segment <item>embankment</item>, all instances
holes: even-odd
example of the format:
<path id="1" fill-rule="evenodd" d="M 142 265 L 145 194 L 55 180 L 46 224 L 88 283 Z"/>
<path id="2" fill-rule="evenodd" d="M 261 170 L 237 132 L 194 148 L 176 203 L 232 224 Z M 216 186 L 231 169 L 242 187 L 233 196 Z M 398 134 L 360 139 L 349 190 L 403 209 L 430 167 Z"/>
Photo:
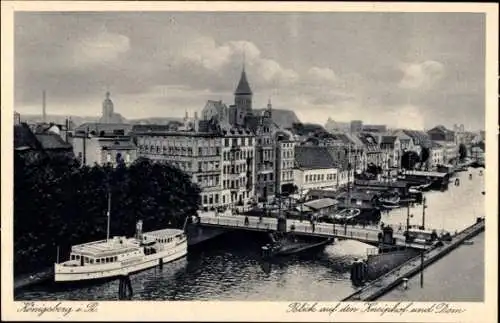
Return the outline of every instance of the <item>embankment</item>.
<path id="1" fill-rule="evenodd" d="M 375 280 L 371 282 L 366 286 L 343 299 L 343 301 L 372 301 L 383 295 L 401 283 L 404 278 L 408 278 L 418 273 L 421 269 L 426 267 L 444 256 L 459 246 L 465 241 L 485 230 L 485 223 L 483 219 L 463 230 L 453 237 L 452 241 L 445 243 L 440 246 L 436 246 L 425 252 L 423 264 L 421 262 L 421 256 L 414 257 Z"/>

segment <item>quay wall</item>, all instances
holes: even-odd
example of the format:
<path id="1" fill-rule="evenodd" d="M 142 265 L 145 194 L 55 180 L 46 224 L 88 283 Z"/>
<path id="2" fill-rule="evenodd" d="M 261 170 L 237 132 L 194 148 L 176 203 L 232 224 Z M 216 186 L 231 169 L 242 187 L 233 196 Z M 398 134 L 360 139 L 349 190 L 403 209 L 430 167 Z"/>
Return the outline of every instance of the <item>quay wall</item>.
<path id="1" fill-rule="evenodd" d="M 384 275 L 373 281 L 361 289 L 346 297 L 341 301 L 373 301 L 385 294 L 401 283 L 404 278 L 409 278 L 420 272 L 421 268 L 421 255 L 412 258 Z M 455 235 L 452 241 L 447 243 L 440 247 L 435 247 L 424 254 L 424 259 L 423 268 L 428 266 L 458 247 L 466 240 L 477 235 L 485 230 L 484 217 L 483 220 L 472 225 Z"/>
<path id="2" fill-rule="evenodd" d="M 223 234 L 228 231 L 224 229 L 202 227 L 194 225 L 188 225 L 187 230 L 188 246 L 194 246 L 200 243 L 214 238 Z"/>
<path id="3" fill-rule="evenodd" d="M 387 273 L 396 267 L 402 264 L 410 259 L 415 257 L 419 254 L 417 250 L 411 249 L 390 252 L 373 255 L 369 255 L 366 262 L 367 264 L 367 274 L 369 280 L 373 280 Z"/>

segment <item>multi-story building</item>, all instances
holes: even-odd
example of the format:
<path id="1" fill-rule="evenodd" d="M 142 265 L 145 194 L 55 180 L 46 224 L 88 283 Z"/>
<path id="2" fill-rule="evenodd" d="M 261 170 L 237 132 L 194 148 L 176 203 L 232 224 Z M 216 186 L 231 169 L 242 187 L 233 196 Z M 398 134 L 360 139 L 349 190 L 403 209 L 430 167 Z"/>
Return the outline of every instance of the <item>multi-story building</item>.
<path id="1" fill-rule="evenodd" d="M 254 159 L 256 154 L 255 149 L 255 137 L 249 129 L 232 127 L 231 128 L 222 130 L 222 189 L 221 193 L 222 199 L 222 204 L 226 206 L 238 207 L 238 209 L 245 209 L 249 207 L 254 199 L 254 181 L 256 175 Z"/>
<path id="2" fill-rule="evenodd" d="M 380 141 L 380 148 L 382 151 L 383 156 L 382 159 L 382 168 L 386 169 L 393 168 L 399 168 L 401 160 L 402 153 L 401 144 L 398 136 L 381 136 Z"/>
<path id="3" fill-rule="evenodd" d="M 430 139 L 434 141 L 453 142 L 456 144 L 455 132 L 447 129 L 447 128 L 441 125 L 439 125 L 427 131 L 427 133 Z"/>
<path id="4" fill-rule="evenodd" d="M 301 197 L 307 195 L 308 191 L 312 189 L 338 189 L 339 185 L 338 176 L 338 166 L 332 157 L 332 155 L 327 147 L 315 146 L 297 146 L 295 149 L 295 157 L 294 182 L 298 189 L 298 193 Z"/>
<path id="5" fill-rule="evenodd" d="M 213 209 L 223 209 L 248 206 L 253 195 L 253 188 L 252 181 L 254 177 L 253 159 L 254 155 L 254 140 L 251 131 L 239 128 L 229 128 L 223 129 L 216 120 L 198 120 L 196 112 L 193 119 L 185 118 L 185 124 L 175 129 L 168 125 L 136 125 L 133 130 L 139 149 L 140 156 L 159 161 L 167 162 L 179 168 L 190 175 L 192 182 L 197 184 L 201 190 L 201 205 L 204 210 Z"/>
<path id="6" fill-rule="evenodd" d="M 47 157 L 52 158 L 63 157 L 74 158 L 72 146 L 61 138 L 57 133 L 48 133 L 38 134 L 34 133 L 26 123 L 22 123 L 14 125 L 14 151 L 15 155 L 23 157 L 30 161 L 34 161 L 41 157 Z"/>
<path id="7" fill-rule="evenodd" d="M 445 163 L 445 150 L 443 146 L 437 142 L 433 141 L 431 147 L 428 166 L 429 166 L 429 169 L 433 169 L 437 167 L 439 165 L 444 165 Z"/>
<path id="8" fill-rule="evenodd" d="M 420 155 L 422 150 L 422 148 L 430 148 L 431 146 L 431 140 L 429 136 L 426 132 L 417 130 L 410 130 L 404 129 L 397 132 L 398 137 L 400 131 L 403 133 L 407 136 L 411 138 L 412 142 L 409 146 L 411 151 L 415 151 L 416 153 Z"/>
<path id="9" fill-rule="evenodd" d="M 133 162 L 137 157 L 137 147 L 129 134 L 133 126 L 125 124 L 112 124 L 90 123 L 85 123 L 76 128 L 71 134 L 69 141 L 71 142 L 76 157 L 81 161 L 82 165 L 86 165 L 91 166 L 96 164 L 98 165 L 111 164 L 115 166 L 120 163 L 129 164 Z"/>
<path id="10" fill-rule="evenodd" d="M 199 123 L 196 117 L 193 120 L 185 119 L 185 125 L 179 129 L 174 129 L 169 125 L 135 125 L 133 128 L 133 134 L 138 146 L 139 155 L 155 161 L 165 162 L 177 167 L 183 171 L 190 175 L 192 181 L 198 185 L 202 191 L 201 198 L 201 204 L 205 209 L 214 208 L 221 205 L 221 149 L 222 145 L 221 138 L 211 127 L 210 129 L 208 122 Z"/>
<path id="11" fill-rule="evenodd" d="M 357 137 L 361 140 L 365 147 L 366 163 L 376 165 L 382 167 L 383 161 L 383 154 L 378 142 L 376 138 L 372 135 L 368 133 L 360 133 Z"/>
<path id="12" fill-rule="evenodd" d="M 293 171 L 295 163 L 295 147 L 296 143 L 293 139 L 293 135 L 284 131 L 279 131 L 281 132 L 276 133 L 275 144 L 276 142 L 276 179 L 275 184 L 276 182 L 275 190 L 277 193 L 281 193 L 287 191 L 287 190 L 283 188 L 287 185 L 291 187 L 294 183 L 294 176 Z"/>

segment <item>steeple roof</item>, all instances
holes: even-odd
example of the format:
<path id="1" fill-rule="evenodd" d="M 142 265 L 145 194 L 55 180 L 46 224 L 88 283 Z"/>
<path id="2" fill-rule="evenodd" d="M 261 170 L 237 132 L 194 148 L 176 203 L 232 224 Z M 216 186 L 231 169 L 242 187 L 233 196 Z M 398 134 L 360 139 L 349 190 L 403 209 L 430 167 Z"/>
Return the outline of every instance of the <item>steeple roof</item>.
<path id="1" fill-rule="evenodd" d="M 251 89 L 247 80 L 245 69 L 243 68 L 240 79 L 238 85 L 234 94 L 237 95 L 251 95 L 252 93 Z"/>

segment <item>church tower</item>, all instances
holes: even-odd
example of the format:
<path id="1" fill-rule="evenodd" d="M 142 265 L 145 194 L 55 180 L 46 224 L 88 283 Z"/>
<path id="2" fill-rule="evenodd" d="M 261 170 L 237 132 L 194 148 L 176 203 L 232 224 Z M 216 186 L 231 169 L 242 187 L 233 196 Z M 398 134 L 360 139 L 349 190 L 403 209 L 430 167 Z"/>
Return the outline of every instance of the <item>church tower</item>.
<path id="1" fill-rule="evenodd" d="M 253 94 L 251 90 L 250 86 L 248 82 L 245 70 L 244 64 L 243 67 L 240 79 L 234 94 L 235 98 L 235 102 L 236 112 L 235 120 L 237 125 L 244 125 L 245 117 L 252 113 L 252 98 Z"/>
<path id="2" fill-rule="evenodd" d="M 111 123 L 113 118 L 114 112 L 114 105 L 111 99 L 110 98 L 110 92 L 106 92 L 106 97 L 102 105 L 102 119 L 103 123 Z"/>

